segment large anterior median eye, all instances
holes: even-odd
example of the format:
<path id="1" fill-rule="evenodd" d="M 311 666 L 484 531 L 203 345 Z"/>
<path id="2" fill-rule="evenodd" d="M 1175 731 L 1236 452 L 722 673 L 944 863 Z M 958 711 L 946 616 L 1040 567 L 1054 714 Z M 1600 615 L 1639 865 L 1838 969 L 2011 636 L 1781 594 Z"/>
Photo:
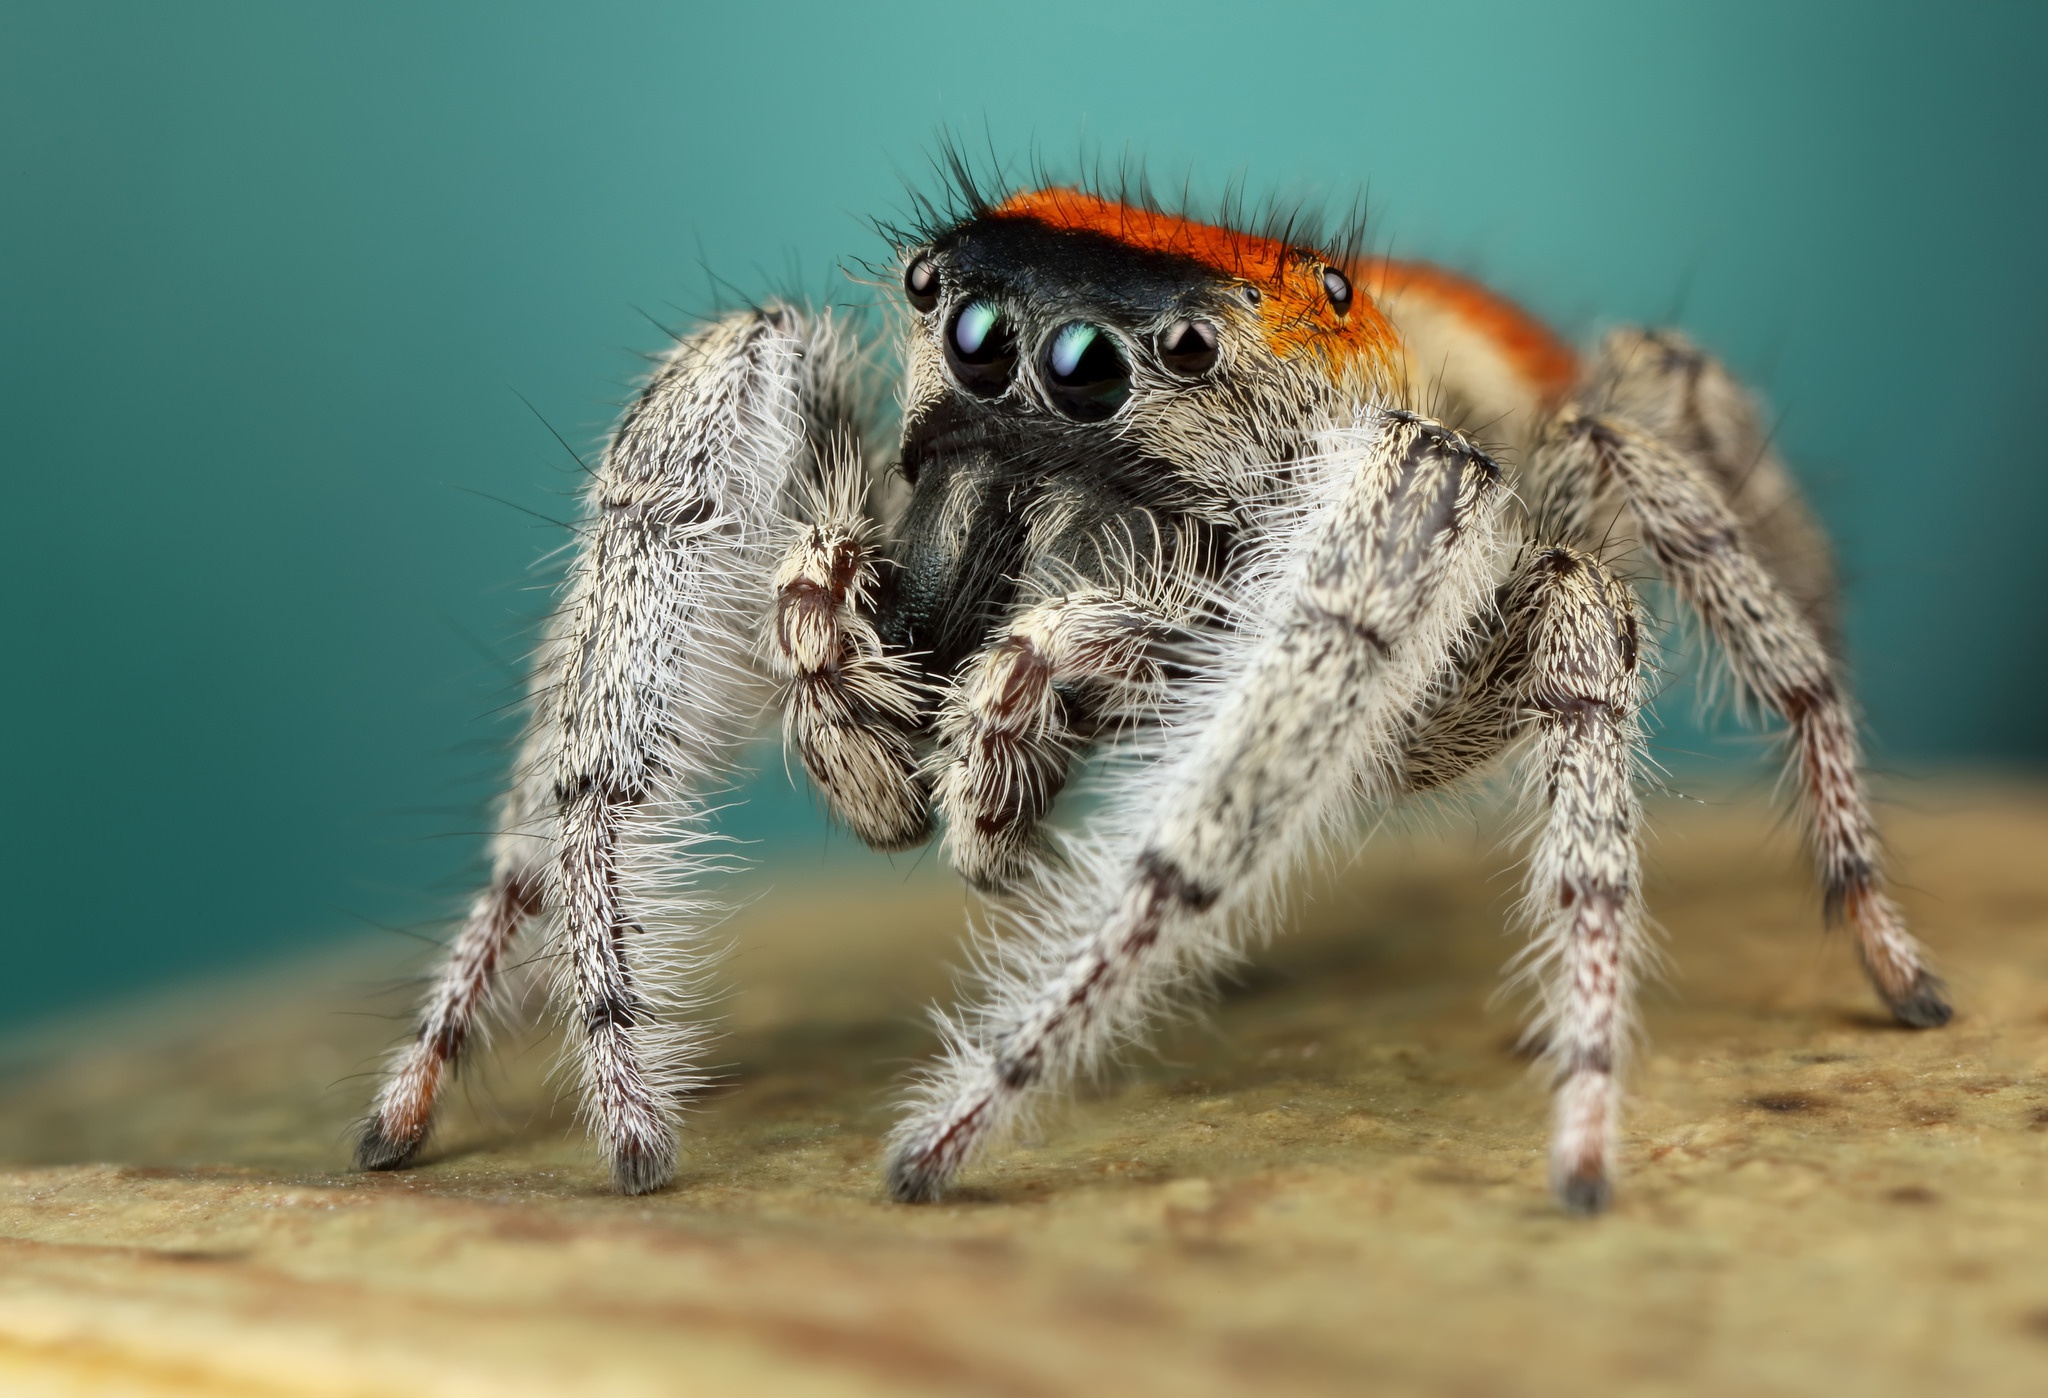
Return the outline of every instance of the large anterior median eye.
<path id="1" fill-rule="evenodd" d="M 1060 328 L 1050 341 L 1046 355 L 1046 377 L 1049 396 L 1056 408 L 1068 417 L 1086 422 L 1100 421 L 1112 415 L 1130 395 L 1130 369 L 1114 338 L 1100 327 L 1075 321 Z"/>
<path id="2" fill-rule="evenodd" d="M 965 303 L 953 313 L 944 333 L 944 353 L 956 379 L 967 390 L 981 396 L 996 397 L 1006 388 L 1014 368 L 1016 353 L 1015 338 L 998 307 L 990 302 L 978 300 Z"/>

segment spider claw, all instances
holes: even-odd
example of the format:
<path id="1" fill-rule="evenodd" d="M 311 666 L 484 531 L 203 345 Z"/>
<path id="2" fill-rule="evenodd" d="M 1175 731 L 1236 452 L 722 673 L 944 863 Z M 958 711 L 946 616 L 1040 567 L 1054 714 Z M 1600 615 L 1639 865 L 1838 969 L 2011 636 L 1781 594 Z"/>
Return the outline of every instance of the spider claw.
<path id="1" fill-rule="evenodd" d="M 614 1192 L 628 1196 L 638 1196 L 658 1191 L 673 1182 L 677 1166 L 676 1152 L 672 1141 L 665 1148 L 639 1143 L 623 1144 L 610 1159 L 611 1186 Z"/>
<path id="2" fill-rule="evenodd" d="M 424 1138 L 420 1135 L 403 1138 L 388 1135 L 377 1117 L 373 1116 L 362 1124 L 354 1155 L 355 1168 L 362 1171 L 390 1171 L 410 1166 L 417 1154 Z"/>
<path id="3" fill-rule="evenodd" d="M 1611 1203 L 1612 1189 L 1606 1173 L 1596 1170 L 1570 1175 L 1559 1182 L 1556 1192 L 1560 1201 L 1568 1213 L 1580 1217 L 1593 1217 L 1605 1212 Z"/>
<path id="4" fill-rule="evenodd" d="M 1945 985 L 1939 978 L 1922 969 L 1917 975 L 1909 992 L 1901 998 L 1890 1000 L 1891 1011 L 1899 1024 L 1916 1029 L 1930 1029 L 1945 1026 L 1953 1018 L 1953 1010 L 1948 999 Z"/>
<path id="5" fill-rule="evenodd" d="M 946 1181 L 944 1173 L 934 1168 L 929 1160 L 917 1152 L 905 1150 L 894 1155 L 887 1164 L 886 1187 L 891 1201 L 906 1204 L 928 1204 L 937 1202 L 941 1199 Z"/>

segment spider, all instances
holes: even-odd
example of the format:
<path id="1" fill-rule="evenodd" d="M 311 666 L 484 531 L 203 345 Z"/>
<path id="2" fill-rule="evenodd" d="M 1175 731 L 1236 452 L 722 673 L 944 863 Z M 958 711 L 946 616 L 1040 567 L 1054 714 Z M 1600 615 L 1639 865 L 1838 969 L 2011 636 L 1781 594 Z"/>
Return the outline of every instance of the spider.
<path id="1" fill-rule="evenodd" d="M 678 342 L 625 413 L 591 479 L 574 562 L 535 663 L 529 722 L 491 851 L 494 869 L 360 1132 L 361 1168 L 409 1164 L 521 929 L 543 924 L 588 1121 L 621 1193 L 649 1192 L 675 1175 L 681 1102 L 699 1085 L 698 937 L 713 908 L 696 890 L 715 866 L 710 802 L 768 703 L 835 818 L 878 851 L 917 846 L 943 821 L 943 851 L 991 910 L 977 1003 L 938 1018 L 944 1051 L 916 1082 L 887 1148 L 887 1191 L 899 1201 L 932 1201 L 1028 1107 L 1107 1059 L 1272 923 L 1288 872 L 1320 843 L 1357 837 L 1358 816 L 1511 763 L 1530 810 L 1520 971 L 1537 989 L 1530 1037 L 1555 1075 L 1550 1183 L 1566 1209 L 1595 1213 L 1610 1200 L 1631 1006 L 1646 951 L 1638 856 L 1649 577 L 1695 617 L 1743 702 L 1778 718 L 1830 917 L 1845 914 L 1872 985 L 1904 1025 L 1944 1024 L 1948 1001 L 1884 887 L 1852 705 L 1835 652 L 1830 554 L 1741 384 L 1673 331 L 1616 330 L 1586 356 L 1481 284 L 1428 265 L 1362 255 L 1356 232 L 1323 241 L 1277 222 L 1195 221 L 1136 193 L 1053 186 L 990 193 L 965 180 L 896 236 L 902 432 L 893 470 L 873 457 L 874 360 L 845 316 L 779 302 L 723 316 Z M 1088 752 L 1095 794 L 1073 829 L 1047 823 L 1056 798 Z"/>

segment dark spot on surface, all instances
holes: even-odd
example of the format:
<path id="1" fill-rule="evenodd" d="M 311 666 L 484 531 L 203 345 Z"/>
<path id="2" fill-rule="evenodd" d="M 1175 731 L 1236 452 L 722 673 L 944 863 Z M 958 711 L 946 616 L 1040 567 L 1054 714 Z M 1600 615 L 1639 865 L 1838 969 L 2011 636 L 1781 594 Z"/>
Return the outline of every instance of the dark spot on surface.
<path id="1" fill-rule="evenodd" d="M 1884 1198 L 1891 1203 L 1913 1206 L 1927 1206 L 1939 1203 L 1939 1195 L 1934 1191 L 1922 1185 L 1908 1185 L 1891 1189 L 1885 1193 Z"/>
<path id="2" fill-rule="evenodd" d="M 1763 1111 L 1784 1114 L 1794 1114 L 1820 1111 L 1823 1105 L 1819 1100 L 1806 1094 L 1788 1092 L 1762 1094 L 1748 1099 L 1748 1105 Z"/>
<path id="3" fill-rule="evenodd" d="M 2048 1105 L 2034 1108 L 2028 1119 L 2028 1129 L 2034 1131 L 2048 1131 Z"/>
<path id="4" fill-rule="evenodd" d="M 2048 1305 L 2026 1312 L 2020 1319 L 2021 1330 L 2035 1338 L 2048 1341 Z"/>

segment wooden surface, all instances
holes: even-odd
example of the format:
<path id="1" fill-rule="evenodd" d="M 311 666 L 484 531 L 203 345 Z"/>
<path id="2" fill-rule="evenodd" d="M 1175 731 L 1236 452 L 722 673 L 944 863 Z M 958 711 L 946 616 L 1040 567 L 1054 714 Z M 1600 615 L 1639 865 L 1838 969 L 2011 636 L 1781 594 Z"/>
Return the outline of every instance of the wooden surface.
<path id="1" fill-rule="evenodd" d="M 427 1165 L 404 1175 L 346 1174 L 347 1129 L 406 995 L 376 983 L 418 969 L 420 948 L 396 940 L 82 1019 L 12 1049 L 0 1121 L 0 1392 L 10 1394 L 1549 1394 L 2043 1394 L 2048 1375 L 2048 791 L 1931 783 L 1899 792 L 1885 819 L 1908 885 L 1901 895 L 1953 986 L 1960 1019 L 1936 1034 L 1899 1031 L 1878 1015 L 1841 935 L 1824 934 L 1792 844 L 1759 803 L 1657 806 L 1651 894 L 1673 968 L 1649 1000 L 1617 1211 L 1590 1224 L 1561 1216 L 1543 1192 L 1543 1094 L 1512 1052 L 1514 1009 L 1488 1005 L 1507 954 L 1496 829 L 1466 818 L 1437 836 L 1393 835 L 1306 895 L 1289 928 L 1210 1015 L 974 1173 L 955 1202 L 921 1209 L 881 1201 L 875 1165 L 893 1080 L 930 1042 L 917 1014 L 946 985 L 964 900 L 928 860 L 913 877 L 869 873 L 827 888 L 816 860 L 766 871 L 781 882 L 738 919 L 726 977 L 733 1086 L 700 1104 L 678 1186 L 646 1200 L 614 1199 L 546 1078 L 553 1041 L 508 1037 L 466 1085 Z"/>

